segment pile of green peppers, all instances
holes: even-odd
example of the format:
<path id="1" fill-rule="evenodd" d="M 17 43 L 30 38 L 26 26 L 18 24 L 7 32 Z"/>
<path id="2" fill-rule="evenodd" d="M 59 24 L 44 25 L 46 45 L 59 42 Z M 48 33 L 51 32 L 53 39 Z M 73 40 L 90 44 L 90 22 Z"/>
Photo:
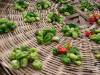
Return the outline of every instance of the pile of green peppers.
<path id="1" fill-rule="evenodd" d="M 11 54 L 9 58 L 10 58 L 11 62 L 11 64 L 12 68 L 17 69 L 23 68 L 28 66 L 29 61 L 33 61 L 30 63 L 32 63 L 32 67 L 37 70 L 41 70 L 42 68 L 42 64 L 40 60 L 38 52 L 36 48 L 30 48 L 27 46 L 22 46 L 19 48 L 15 48 Z"/>
<path id="2" fill-rule="evenodd" d="M 63 21 L 63 17 L 54 12 L 52 12 L 48 14 L 48 19 L 47 17 L 48 22 L 49 22 L 55 25 L 55 24 L 59 23 L 63 23 L 64 19 Z"/>
<path id="3" fill-rule="evenodd" d="M 40 14 L 36 12 L 25 12 L 24 11 L 23 16 L 24 21 L 30 23 L 35 22 L 40 20 Z"/>
<path id="4" fill-rule="evenodd" d="M 51 6 L 51 2 L 48 0 L 39 0 L 36 5 L 38 9 L 46 9 L 50 7 Z"/>
<path id="5" fill-rule="evenodd" d="M 94 34 L 90 36 L 90 39 L 94 41 L 99 44 L 100 44 L 100 29 L 94 29 L 93 33 Z"/>
<path id="6" fill-rule="evenodd" d="M 16 28 L 16 24 L 14 22 L 10 21 L 7 19 L 2 18 L 1 20 L 0 18 L 0 33 L 6 33 L 10 31 L 12 31 Z"/>
<path id="7" fill-rule="evenodd" d="M 67 64 L 65 65 L 75 64 L 79 66 L 82 64 L 82 59 L 78 48 L 74 46 L 73 46 L 69 48 L 68 49 L 68 44 L 65 44 L 63 47 L 63 49 L 61 47 L 60 50 L 61 48 L 63 52 L 64 47 L 65 48 L 66 48 L 67 51 L 63 53 L 61 53 L 61 51 L 59 52 L 59 48 L 53 47 L 55 48 L 52 48 L 53 55 L 55 55 L 59 57 L 62 63 Z"/>
<path id="8" fill-rule="evenodd" d="M 56 30 L 53 26 L 53 28 L 49 29 L 48 28 L 43 30 L 36 31 L 36 33 L 35 33 L 38 44 L 45 44 L 46 45 L 51 43 L 53 38 L 56 34 Z"/>
<path id="9" fill-rule="evenodd" d="M 17 0 L 15 3 L 15 9 L 21 11 L 25 10 L 28 6 L 29 4 L 24 0 Z"/>
<path id="10" fill-rule="evenodd" d="M 65 36 L 70 36 L 76 39 L 77 38 L 80 36 L 80 30 L 79 26 L 78 26 L 74 24 L 71 23 L 69 24 L 64 25 L 61 31 L 61 33 L 62 31 Z"/>
<path id="11" fill-rule="evenodd" d="M 75 11 L 74 7 L 70 4 L 64 4 L 66 5 L 62 5 L 58 10 L 60 14 L 61 12 L 61 14 L 66 16 L 71 15 L 75 13 Z"/>
<path id="12" fill-rule="evenodd" d="M 89 0 L 81 0 L 81 7 L 80 5 L 81 10 L 86 11 L 92 11 L 94 9 L 94 5 L 91 4 L 87 1 Z"/>

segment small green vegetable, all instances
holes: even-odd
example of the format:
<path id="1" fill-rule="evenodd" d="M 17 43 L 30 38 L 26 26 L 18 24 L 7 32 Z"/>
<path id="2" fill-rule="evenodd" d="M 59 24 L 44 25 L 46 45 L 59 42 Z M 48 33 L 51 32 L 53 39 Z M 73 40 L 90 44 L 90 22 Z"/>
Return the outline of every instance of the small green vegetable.
<path id="1" fill-rule="evenodd" d="M 15 3 L 15 9 L 21 11 L 25 10 L 28 6 L 29 4 L 24 0 L 17 0 Z"/>
<path id="2" fill-rule="evenodd" d="M 37 70 L 41 70 L 43 65 L 42 64 L 40 61 L 41 60 L 35 60 L 32 64 L 33 68 Z"/>
<path id="3" fill-rule="evenodd" d="M 90 39 L 94 41 L 99 44 L 100 44 L 100 33 L 96 34 L 91 35 Z"/>
<path id="4" fill-rule="evenodd" d="M 80 61 L 75 61 L 74 63 L 79 66 L 83 63 Z"/>
<path id="5" fill-rule="evenodd" d="M 63 23 L 63 21 L 64 21 L 62 16 L 59 15 L 54 12 L 52 12 L 48 14 L 48 19 L 47 17 L 48 22 L 49 22 L 55 25 L 55 24 L 59 23 Z"/>
<path id="6" fill-rule="evenodd" d="M 14 22 L 10 21 L 7 19 L 2 18 L 1 20 L 0 18 L 0 33 L 6 33 L 12 31 L 16 28 L 16 24 Z"/>
<path id="7" fill-rule="evenodd" d="M 76 39 L 77 37 L 78 39 L 78 35 L 77 32 L 73 32 L 72 35 L 72 37 Z"/>
<path id="8" fill-rule="evenodd" d="M 94 56 L 98 59 L 100 59 L 100 53 L 98 53 Z"/>
<path id="9" fill-rule="evenodd" d="M 28 64 L 28 59 L 26 58 L 24 58 L 20 60 L 21 67 L 26 67 Z"/>
<path id="10" fill-rule="evenodd" d="M 36 12 L 24 12 L 23 14 L 23 18 L 25 22 L 29 22 L 30 23 L 35 22 L 40 20 L 40 14 Z"/>
<path id="11" fill-rule="evenodd" d="M 79 49 L 76 47 L 71 47 L 69 51 L 70 53 L 74 53 L 75 55 L 79 55 Z"/>
<path id="12" fill-rule="evenodd" d="M 58 9 L 59 13 L 60 13 L 66 16 L 71 15 L 75 13 L 75 10 L 73 6 L 69 4 L 66 4 L 62 6 Z"/>
<path id="13" fill-rule="evenodd" d="M 73 60 L 77 60 L 78 58 L 78 56 L 73 53 L 69 53 L 69 58 Z"/>
<path id="14" fill-rule="evenodd" d="M 98 25 L 100 25 L 100 19 L 98 19 L 97 22 Z"/>
<path id="15" fill-rule="evenodd" d="M 21 68 L 20 67 L 20 64 L 18 60 L 12 60 L 11 62 L 12 68 L 17 69 Z"/>
<path id="16" fill-rule="evenodd" d="M 52 39 L 56 34 L 56 29 L 54 28 L 50 28 L 52 29 L 45 29 L 41 31 L 36 31 L 35 35 L 36 33 L 36 37 L 38 44 L 45 44 L 46 45 L 51 43 Z"/>
<path id="17" fill-rule="evenodd" d="M 37 4 L 36 5 L 38 9 L 46 9 L 50 7 L 51 7 L 51 2 L 48 0 L 38 0 Z"/>
<path id="18" fill-rule="evenodd" d="M 94 33 L 98 34 L 96 33 L 100 33 L 100 29 L 96 29 L 95 28 Z"/>
<path id="19" fill-rule="evenodd" d="M 39 58 L 39 56 L 37 52 L 32 53 L 30 54 L 30 58 L 33 60 L 38 60 Z"/>
<path id="20" fill-rule="evenodd" d="M 77 38 L 80 36 L 80 29 L 77 25 L 73 24 L 66 24 L 68 25 L 64 25 L 61 31 L 61 33 L 62 31 L 64 35 L 67 36 L 71 36 L 76 39 Z"/>
<path id="21" fill-rule="evenodd" d="M 58 36 L 54 36 L 52 39 L 52 41 L 59 43 L 60 42 L 60 38 Z"/>

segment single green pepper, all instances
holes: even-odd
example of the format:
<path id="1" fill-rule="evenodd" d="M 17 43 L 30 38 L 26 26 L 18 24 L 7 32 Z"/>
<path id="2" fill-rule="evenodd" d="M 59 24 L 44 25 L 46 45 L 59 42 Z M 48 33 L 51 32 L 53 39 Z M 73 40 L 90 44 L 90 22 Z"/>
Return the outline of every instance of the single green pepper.
<path id="1" fill-rule="evenodd" d="M 52 48 L 52 52 L 54 55 L 58 55 L 58 49 L 54 47 Z"/>
<path id="2" fill-rule="evenodd" d="M 100 33 L 100 29 L 95 29 L 94 32 L 96 33 Z"/>
<path id="3" fill-rule="evenodd" d="M 78 33 L 74 31 L 73 33 L 72 31 L 72 37 L 76 39 L 78 37 Z"/>
<path id="4" fill-rule="evenodd" d="M 38 60 L 39 58 L 39 56 L 37 52 L 32 53 L 30 54 L 30 58 L 33 60 Z"/>
<path id="5" fill-rule="evenodd" d="M 99 53 L 94 56 L 98 59 L 100 59 L 100 53 Z"/>
<path id="6" fill-rule="evenodd" d="M 24 68 L 25 67 L 28 65 L 28 59 L 26 58 L 24 58 L 20 60 L 20 66 Z"/>
<path id="7" fill-rule="evenodd" d="M 19 69 L 20 68 L 20 64 L 18 60 L 12 60 L 11 62 L 11 66 L 15 69 Z"/>
<path id="8" fill-rule="evenodd" d="M 75 61 L 75 64 L 79 66 L 83 63 L 80 61 Z"/>
<path id="9" fill-rule="evenodd" d="M 58 36 L 54 36 L 52 39 L 52 41 L 59 43 L 60 42 L 60 38 Z"/>
<path id="10" fill-rule="evenodd" d="M 78 58 L 78 56 L 72 53 L 69 53 L 69 58 L 73 60 L 77 60 Z"/>
<path id="11" fill-rule="evenodd" d="M 34 69 L 39 70 L 41 70 L 43 66 L 41 62 L 39 61 L 41 60 L 37 60 L 33 61 L 32 65 Z"/>
<path id="12" fill-rule="evenodd" d="M 97 22 L 98 25 L 100 25 L 100 19 L 98 19 Z"/>

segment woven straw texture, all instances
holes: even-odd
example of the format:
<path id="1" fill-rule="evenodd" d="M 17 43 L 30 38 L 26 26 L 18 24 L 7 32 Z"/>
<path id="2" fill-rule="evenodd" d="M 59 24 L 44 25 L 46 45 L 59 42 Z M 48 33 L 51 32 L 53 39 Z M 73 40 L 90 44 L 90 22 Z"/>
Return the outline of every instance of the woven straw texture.
<path id="1" fill-rule="evenodd" d="M 5 2 L 0 2 L 0 18 L 7 18 L 12 21 L 14 21 L 17 25 L 17 27 L 15 31 L 14 32 L 10 32 L 5 34 L 0 34 L 0 61 L 5 69 L 8 73 L 8 75 L 100 75 L 100 62 L 99 62 L 95 59 L 94 55 L 91 50 L 91 49 L 96 48 L 100 48 L 100 45 L 97 44 L 91 41 L 83 36 L 75 40 L 69 37 L 63 37 L 63 35 L 60 31 L 62 27 L 60 24 L 56 25 L 55 26 L 57 30 L 57 35 L 61 37 L 61 39 L 60 43 L 63 44 L 66 42 L 72 41 L 74 45 L 77 45 L 80 50 L 82 56 L 83 62 L 82 60 L 82 65 L 78 67 L 74 65 L 69 66 L 65 65 L 62 63 L 60 61 L 57 57 L 52 55 L 51 49 L 52 47 L 57 45 L 57 43 L 53 43 L 49 45 L 45 46 L 46 45 L 38 45 L 34 34 L 36 30 L 40 30 L 46 27 L 52 27 L 52 24 L 48 23 L 47 20 L 47 14 L 52 11 L 56 11 L 57 5 L 53 3 L 52 4 L 51 8 L 50 8 L 46 10 L 37 10 L 35 6 L 36 1 L 34 0 L 26 0 L 29 2 L 29 6 L 27 10 L 26 8 L 26 11 L 34 11 L 34 10 L 39 12 L 40 14 L 41 12 L 41 21 L 40 21 L 36 23 L 28 24 L 30 23 L 24 23 L 23 20 L 22 16 L 22 12 L 21 12 L 14 10 L 13 6 L 14 0 L 5 0 Z M 39 53 L 42 61 L 43 63 L 43 70 L 39 71 L 34 70 L 31 65 L 23 69 L 17 70 L 12 69 L 10 63 L 10 59 L 9 61 L 8 57 L 13 48 L 19 47 L 19 46 L 23 44 L 25 44 L 31 47 L 35 47 L 39 49 Z M 75 15 L 79 15 L 79 17 L 72 20 L 68 20 L 66 16 L 65 20 L 66 18 L 65 22 L 72 23 L 73 20 L 73 23 L 77 23 L 78 19 L 79 20 L 82 22 L 79 24 L 82 32 L 84 32 L 84 30 L 88 29 L 87 23 L 79 14 L 75 14 Z"/>

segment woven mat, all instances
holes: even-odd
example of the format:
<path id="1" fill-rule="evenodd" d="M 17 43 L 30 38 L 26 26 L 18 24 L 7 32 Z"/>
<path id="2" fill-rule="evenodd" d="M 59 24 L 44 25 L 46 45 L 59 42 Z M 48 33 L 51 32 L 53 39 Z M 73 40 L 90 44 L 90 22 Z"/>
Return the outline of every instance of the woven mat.
<path id="1" fill-rule="evenodd" d="M 0 37 L 0 59 L 4 66 L 8 68 L 10 72 L 9 75 L 100 75 L 100 64 L 96 65 L 94 64 L 97 62 L 92 52 L 91 53 L 91 49 L 96 48 L 100 48 L 100 46 L 91 41 L 83 36 L 75 40 L 69 37 L 62 37 L 63 35 L 64 34 L 60 33 L 61 28 L 62 28 L 60 24 L 56 25 L 55 26 L 57 30 L 57 35 L 61 37 L 61 39 L 60 43 L 63 44 L 71 40 L 73 41 L 74 45 L 77 45 L 80 50 L 82 57 L 83 61 L 81 66 L 78 67 L 74 65 L 69 66 L 65 65 L 62 63 L 60 61 L 57 57 L 52 55 L 51 49 L 52 47 L 57 45 L 57 43 L 53 43 L 50 45 L 44 46 L 46 45 L 38 45 L 34 34 L 36 30 L 40 30 L 46 27 L 52 27 L 52 24 L 48 23 L 47 20 L 47 14 L 52 11 L 56 11 L 57 5 L 53 3 L 51 8 L 47 10 L 36 10 L 35 4 L 35 0 L 28 0 L 29 4 L 29 6 L 27 10 L 25 11 L 37 11 L 41 13 L 41 21 L 40 21 L 36 23 L 28 24 L 29 23 L 24 23 L 22 17 L 22 12 L 17 11 L 13 9 L 13 4 L 14 0 L 5 0 L 5 2 L 1 2 L 0 5 L 0 18 L 7 18 L 12 21 L 16 22 L 17 26 L 16 30 L 14 32 L 10 32 L 5 34 L 1 34 Z M 19 46 L 23 44 L 25 44 L 31 47 L 35 47 L 39 49 L 40 56 L 43 63 L 43 70 L 39 71 L 34 70 L 31 65 L 30 65 L 24 69 L 16 70 L 14 70 L 11 68 L 10 61 L 8 58 L 9 55 L 13 48 L 19 47 Z M 66 22 L 71 23 L 77 23 L 78 19 L 80 19 L 81 23 L 79 24 L 82 32 L 87 28 L 87 23 L 80 15 L 79 18 L 74 19 L 72 20 L 71 21 L 66 19 Z"/>

